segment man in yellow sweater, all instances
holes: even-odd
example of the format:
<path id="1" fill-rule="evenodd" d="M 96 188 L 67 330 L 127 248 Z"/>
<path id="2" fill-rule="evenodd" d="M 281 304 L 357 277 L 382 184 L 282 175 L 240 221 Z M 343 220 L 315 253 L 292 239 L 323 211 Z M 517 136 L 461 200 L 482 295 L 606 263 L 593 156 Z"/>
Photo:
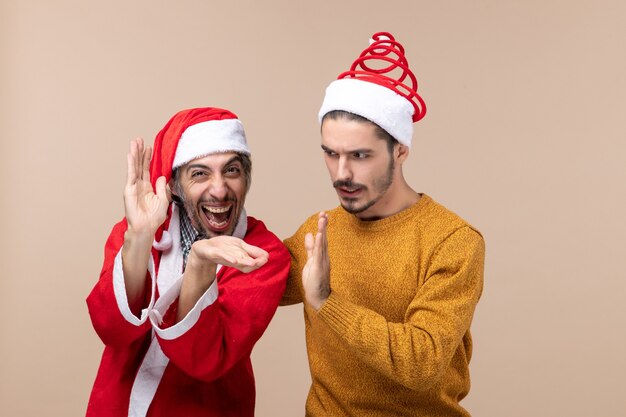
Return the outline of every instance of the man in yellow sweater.
<path id="1" fill-rule="evenodd" d="M 425 116 L 425 103 L 417 93 L 417 82 L 404 56 L 404 48 L 388 33 L 376 33 L 371 43 L 350 68 L 328 87 L 320 113 L 322 148 L 331 179 L 340 201 L 340 207 L 311 216 L 286 243 L 292 255 L 291 273 L 283 304 L 304 303 L 306 338 L 312 381 L 306 405 L 306 416 L 466 416 L 470 415 L 458 402 L 468 394 L 470 384 L 468 365 L 473 350 L 469 328 L 483 285 L 484 240 L 477 230 L 426 195 L 415 192 L 406 182 L 401 169 L 410 151 L 413 123 Z"/>

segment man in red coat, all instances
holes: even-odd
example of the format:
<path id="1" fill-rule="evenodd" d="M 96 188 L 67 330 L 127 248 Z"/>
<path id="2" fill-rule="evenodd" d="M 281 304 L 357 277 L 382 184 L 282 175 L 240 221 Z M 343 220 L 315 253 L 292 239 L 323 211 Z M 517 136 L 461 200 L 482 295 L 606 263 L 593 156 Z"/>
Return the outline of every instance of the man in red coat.
<path id="1" fill-rule="evenodd" d="M 254 416 L 255 389 L 250 353 L 272 318 L 284 290 L 290 262 L 289 254 L 279 239 L 260 221 L 246 215 L 244 204 L 251 179 L 250 154 L 241 122 L 230 111 L 214 108 L 200 108 L 178 112 L 155 138 L 154 152 L 139 139 L 132 142 L 128 156 L 128 173 L 124 194 L 125 218 L 114 226 L 105 246 L 105 259 L 100 278 L 87 299 L 91 321 L 105 348 L 88 405 L 87 416 Z"/>

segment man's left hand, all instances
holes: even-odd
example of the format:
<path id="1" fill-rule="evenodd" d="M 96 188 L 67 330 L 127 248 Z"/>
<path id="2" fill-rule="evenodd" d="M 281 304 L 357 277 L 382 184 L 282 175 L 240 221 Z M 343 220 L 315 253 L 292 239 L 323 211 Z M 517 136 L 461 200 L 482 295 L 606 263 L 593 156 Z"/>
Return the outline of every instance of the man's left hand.
<path id="1" fill-rule="evenodd" d="M 269 255 L 265 250 L 247 243 L 241 239 L 231 236 L 217 236 L 212 238 L 199 240 L 192 245 L 189 261 L 192 263 L 203 262 L 222 265 L 235 268 L 245 273 L 253 271 L 264 265 L 269 259 Z"/>

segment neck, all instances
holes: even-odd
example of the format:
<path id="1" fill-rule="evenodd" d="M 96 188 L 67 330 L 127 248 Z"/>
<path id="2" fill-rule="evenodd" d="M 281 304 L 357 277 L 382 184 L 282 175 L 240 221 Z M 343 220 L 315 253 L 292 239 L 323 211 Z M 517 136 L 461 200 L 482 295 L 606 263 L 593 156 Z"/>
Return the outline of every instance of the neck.
<path id="1" fill-rule="evenodd" d="M 380 200 L 376 202 L 373 206 L 362 212 L 355 215 L 361 220 L 366 221 L 380 220 L 394 215 L 410 207 L 418 202 L 422 195 L 411 188 L 406 182 L 403 176 L 399 174 L 394 180 L 391 187 L 387 191 Z"/>

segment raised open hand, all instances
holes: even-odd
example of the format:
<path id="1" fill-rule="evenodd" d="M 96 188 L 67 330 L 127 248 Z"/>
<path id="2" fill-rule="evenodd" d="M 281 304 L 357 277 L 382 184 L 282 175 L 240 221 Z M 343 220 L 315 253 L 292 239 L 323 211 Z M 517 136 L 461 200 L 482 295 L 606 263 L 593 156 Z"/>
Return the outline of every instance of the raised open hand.
<path id="1" fill-rule="evenodd" d="M 328 221 L 327 213 L 321 212 L 318 219 L 318 230 L 314 238 L 311 233 L 307 233 L 305 237 L 305 248 L 307 252 L 307 262 L 303 268 L 302 275 L 302 282 L 306 300 L 315 310 L 319 310 L 330 294 L 330 261 L 328 256 L 326 232 L 326 228 Z"/>
<path id="2" fill-rule="evenodd" d="M 167 211 L 171 198 L 166 182 L 165 177 L 158 178 L 155 192 L 150 181 L 150 175 L 149 168 L 152 150 L 150 147 L 144 147 L 143 139 L 137 138 L 131 142 L 127 160 L 128 169 L 127 176 L 127 181 L 124 192 L 125 215 L 128 222 L 128 229 L 141 234 L 154 234 L 158 228 L 166 219 Z"/>

